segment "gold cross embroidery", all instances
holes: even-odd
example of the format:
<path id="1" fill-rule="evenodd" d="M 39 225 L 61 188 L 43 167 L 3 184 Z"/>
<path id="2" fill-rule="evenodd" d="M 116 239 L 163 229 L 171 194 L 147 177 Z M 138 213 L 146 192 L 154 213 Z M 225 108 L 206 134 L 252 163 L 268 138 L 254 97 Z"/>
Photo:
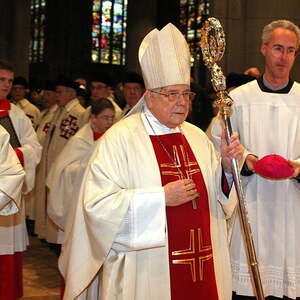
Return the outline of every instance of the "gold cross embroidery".
<path id="1" fill-rule="evenodd" d="M 187 249 L 172 251 L 172 256 L 195 256 L 191 258 L 179 259 L 173 259 L 172 262 L 174 264 L 185 264 L 190 266 L 191 273 L 193 282 L 197 282 L 197 266 L 196 268 L 197 259 L 198 257 L 199 269 L 199 276 L 198 276 L 201 282 L 204 277 L 204 263 L 209 260 L 213 258 L 212 249 L 211 245 L 203 245 L 203 240 L 202 233 L 200 228 L 197 229 L 198 237 L 198 252 L 196 248 L 195 235 L 195 230 L 193 229 L 190 230 L 190 237 L 189 248 Z"/>
<path id="2" fill-rule="evenodd" d="M 164 163 L 160 164 L 161 168 L 168 168 L 172 170 L 168 170 L 162 170 L 162 175 L 169 175 L 178 176 L 179 179 L 184 179 L 183 174 L 180 170 L 181 166 L 181 162 L 179 158 L 178 150 L 176 145 L 173 145 L 173 152 L 174 162 L 170 163 Z M 184 165 L 186 168 L 185 172 L 187 176 L 185 177 L 190 178 L 193 174 L 200 173 L 200 169 L 199 169 L 196 161 L 192 162 L 188 161 L 187 156 L 187 155 L 183 146 L 184 145 L 180 145 L 180 149 L 181 155 L 183 158 Z M 193 168 L 191 167 L 196 167 L 197 168 Z M 171 169 L 175 169 L 177 170 L 173 170 Z"/>

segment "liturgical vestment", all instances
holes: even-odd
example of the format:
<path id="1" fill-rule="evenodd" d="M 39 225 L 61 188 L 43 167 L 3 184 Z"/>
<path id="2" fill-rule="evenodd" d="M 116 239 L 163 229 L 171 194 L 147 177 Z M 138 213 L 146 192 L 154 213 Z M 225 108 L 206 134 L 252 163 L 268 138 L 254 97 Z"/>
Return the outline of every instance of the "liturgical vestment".
<path id="1" fill-rule="evenodd" d="M 6 286 L 4 289 L 4 295 L 1 288 L 4 299 L 14 300 L 22 296 L 22 259 L 21 252 L 25 250 L 28 243 L 28 239 L 25 222 L 25 208 L 22 200 L 18 212 L 12 215 L 0 216 L 0 259 L 2 268 L 0 272 L 6 274 L 1 280 L 2 282 L 5 278 Z M 10 135 L 10 142 L 13 146 L 18 156 L 24 167 L 25 173 L 25 180 L 22 189 L 23 193 L 27 193 L 31 191 L 34 185 L 35 177 L 35 170 L 36 166 L 39 162 L 41 154 L 41 147 L 37 140 L 37 137 L 30 120 L 20 109 L 6 99 L 0 99 L 0 113 L 1 123 L 6 128 Z"/>
<path id="2" fill-rule="evenodd" d="M 137 109 L 110 128 L 98 143 L 84 177 L 74 221 L 66 235 L 59 263 L 59 267 L 66 281 L 64 300 L 79 299 L 99 300 L 126 299 L 144 300 L 171 299 L 170 288 L 169 261 L 165 197 L 156 156 L 149 135 L 151 131 L 149 124 L 156 129 L 157 134 L 168 133 L 160 131 L 171 130 L 163 126 L 152 116 L 150 123 L 146 121 L 144 112 Z M 234 201 L 230 202 L 222 193 L 220 185 L 221 179 L 221 171 L 220 160 L 210 142 L 203 132 L 191 124 L 184 122 L 181 126 L 181 130 L 190 146 L 200 167 L 205 182 L 209 201 L 211 242 L 218 296 L 220 300 L 230 300 L 232 288 L 227 241 L 226 218 L 231 215 L 235 205 Z M 98 295 L 86 295 L 86 289 L 90 284 L 97 285 L 100 281 Z"/>
<path id="3" fill-rule="evenodd" d="M 27 117 L 30 119 L 32 123 L 34 128 L 37 126 L 40 115 L 40 110 L 34 105 L 31 102 L 24 98 L 25 99 L 21 99 L 18 103 L 17 101 L 16 106 L 23 110 Z"/>
<path id="4" fill-rule="evenodd" d="M 300 225 L 299 213 L 300 209 L 300 193 L 299 184 L 295 179 L 273 180 L 262 177 L 255 173 L 251 175 L 242 177 L 247 204 L 248 216 L 252 229 L 257 258 L 259 264 L 263 287 L 265 296 L 272 295 L 282 299 L 283 295 L 293 299 L 300 296 L 300 253 L 299 249 L 300 239 L 299 231 Z M 233 90 L 230 95 L 235 102 L 233 106 L 233 113 L 231 119 L 233 130 L 238 132 L 241 143 L 246 148 L 245 155 L 252 153 L 260 158 L 270 154 L 278 154 L 290 160 L 300 161 L 300 84 L 291 80 L 286 88 L 279 91 L 272 91 L 265 87 L 261 78 Z M 233 276 L 233 290 L 242 295 L 254 296 L 244 247 L 242 242 L 239 218 L 236 218 L 232 230 L 232 236 L 230 245 L 231 261 Z M 216 142 L 220 134 L 220 128 L 216 122 L 212 132 Z"/>
<path id="5" fill-rule="evenodd" d="M 58 227 L 46 216 L 47 204 L 47 198 L 46 179 L 52 164 L 60 153 L 71 137 L 75 135 L 78 130 L 84 125 L 83 120 L 84 108 L 80 105 L 79 100 L 75 98 L 69 102 L 64 106 L 57 109 L 52 120 L 50 127 L 44 141 L 44 147 L 41 162 L 38 169 L 35 193 L 36 209 L 36 223 L 35 230 L 40 238 L 46 238 L 49 243 L 61 243 L 61 240 Z"/>
<path id="6" fill-rule="evenodd" d="M 86 167 L 95 147 L 96 143 L 94 139 L 94 134 L 90 122 L 88 122 L 71 138 L 53 164 L 47 177 L 47 185 L 49 189 L 47 211 L 50 218 L 63 230 L 65 230 L 65 224 L 68 214 L 73 218 L 73 211 L 76 206 L 76 201 L 78 198 L 79 190 Z"/>

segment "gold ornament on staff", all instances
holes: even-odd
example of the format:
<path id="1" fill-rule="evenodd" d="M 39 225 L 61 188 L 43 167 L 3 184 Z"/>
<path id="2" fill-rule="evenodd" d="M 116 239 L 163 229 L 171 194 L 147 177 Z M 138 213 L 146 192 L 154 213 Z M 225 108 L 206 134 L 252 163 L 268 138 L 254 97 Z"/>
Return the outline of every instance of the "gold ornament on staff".
<path id="1" fill-rule="evenodd" d="M 232 100 L 229 96 L 226 90 L 226 80 L 220 67 L 215 63 L 222 58 L 225 50 L 225 35 L 222 27 L 219 21 L 215 18 L 208 18 L 201 29 L 201 35 L 200 46 L 202 51 L 204 63 L 210 71 L 211 75 L 211 81 L 214 89 L 217 93 L 218 99 L 215 103 L 218 107 L 225 126 L 226 137 L 228 144 L 232 133 L 232 129 L 230 120 Z M 245 199 L 238 163 L 236 159 L 231 159 L 234 183 L 238 198 L 238 208 L 241 226 L 244 238 L 244 244 L 252 277 L 253 286 L 257 299 L 264 300 L 264 295 L 260 275 L 254 244 L 252 230 L 248 218 Z"/>

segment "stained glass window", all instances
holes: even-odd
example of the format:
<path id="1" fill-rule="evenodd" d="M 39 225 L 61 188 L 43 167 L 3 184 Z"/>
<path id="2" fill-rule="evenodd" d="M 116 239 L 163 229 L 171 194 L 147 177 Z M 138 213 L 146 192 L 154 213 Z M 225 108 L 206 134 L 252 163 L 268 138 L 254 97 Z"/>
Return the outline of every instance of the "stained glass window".
<path id="1" fill-rule="evenodd" d="M 92 45 L 91 62 L 97 63 L 121 65 L 125 64 L 126 34 L 127 6 L 127 0 L 114 0 L 110 1 L 106 0 L 93 0 L 93 13 L 92 36 Z"/>
<path id="2" fill-rule="evenodd" d="M 180 0 L 180 28 L 186 37 L 190 48 L 191 53 L 193 61 L 195 59 L 199 50 L 198 42 L 200 41 L 200 30 L 203 23 L 209 14 L 209 10 L 210 6 L 209 0 Z"/>
<path id="3" fill-rule="evenodd" d="M 46 0 L 31 0 L 31 4 L 30 8 L 31 12 L 31 38 L 29 48 L 29 61 L 32 63 L 43 62 L 44 58 L 44 45 L 45 39 L 44 34 L 45 22 L 45 18 Z"/>

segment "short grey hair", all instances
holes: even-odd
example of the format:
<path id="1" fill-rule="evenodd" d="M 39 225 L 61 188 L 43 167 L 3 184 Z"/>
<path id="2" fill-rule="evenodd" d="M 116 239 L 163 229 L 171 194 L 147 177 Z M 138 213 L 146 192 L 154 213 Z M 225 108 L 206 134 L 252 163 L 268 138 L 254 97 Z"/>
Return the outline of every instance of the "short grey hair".
<path id="1" fill-rule="evenodd" d="M 283 20 L 276 20 L 268 24 L 263 28 L 262 35 L 262 43 L 265 44 L 269 42 L 270 36 L 275 29 L 279 28 L 283 28 L 291 31 L 295 33 L 297 37 L 297 51 L 299 47 L 300 37 L 300 31 L 299 27 L 292 22 L 291 21 L 282 19 Z"/>

